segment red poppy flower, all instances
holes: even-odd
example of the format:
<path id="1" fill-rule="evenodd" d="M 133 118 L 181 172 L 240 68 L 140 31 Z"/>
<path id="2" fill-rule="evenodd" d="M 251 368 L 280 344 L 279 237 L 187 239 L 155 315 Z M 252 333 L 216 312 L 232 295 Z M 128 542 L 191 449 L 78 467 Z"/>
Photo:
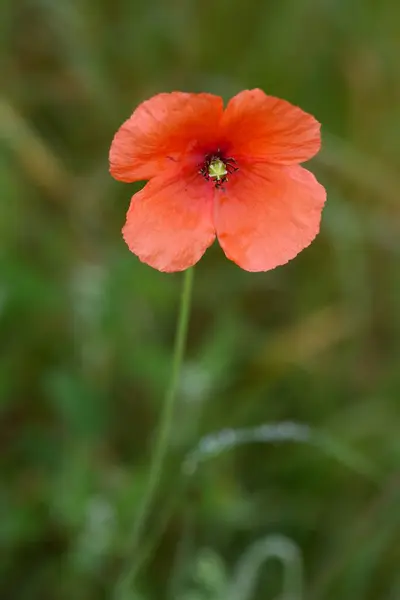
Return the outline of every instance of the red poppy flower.
<path id="1" fill-rule="evenodd" d="M 287 102 L 267 95 L 262 90 L 242 91 L 230 100 L 224 111 L 222 98 L 209 94 L 194 94 L 177 92 L 160 94 L 141 104 L 115 135 L 110 152 L 110 172 L 116 179 L 127 182 L 149 179 L 144 188 L 133 196 L 122 235 L 131 251 L 144 262 L 161 271 L 173 272 L 183 270 L 195 264 L 217 237 L 227 257 L 248 271 L 265 271 L 285 263 L 310 244 L 318 232 L 326 192 L 311 173 L 298 165 L 316 154 L 320 147 L 320 125 L 313 117 Z"/>

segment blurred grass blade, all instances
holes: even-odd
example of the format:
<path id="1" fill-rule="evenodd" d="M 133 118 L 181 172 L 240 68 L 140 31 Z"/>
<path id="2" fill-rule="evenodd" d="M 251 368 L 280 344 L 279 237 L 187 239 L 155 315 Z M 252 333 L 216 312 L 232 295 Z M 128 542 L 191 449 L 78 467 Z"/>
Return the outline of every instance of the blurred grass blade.
<path id="1" fill-rule="evenodd" d="M 283 578 L 282 593 L 278 600 L 301 600 L 303 596 L 303 577 L 302 554 L 298 546 L 288 537 L 281 535 L 270 535 L 252 544 L 244 553 L 240 559 L 231 582 L 227 596 L 231 600 L 251 600 L 256 598 L 254 593 L 261 566 L 270 559 L 277 559 L 283 564 Z"/>
<path id="2" fill-rule="evenodd" d="M 32 181 L 55 198 L 63 196 L 70 187 L 71 181 L 69 176 L 63 165 L 54 152 L 39 135 L 6 99 L 0 97 L 0 138 L 12 151 L 15 155 L 21 168 Z"/>
<path id="3" fill-rule="evenodd" d="M 341 441 L 333 438 L 322 431 L 314 429 L 307 425 L 290 421 L 284 421 L 277 423 L 268 423 L 252 428 L 225 429 L 202 438 L 195 449 L 188 454 L 182 466 L 184 473 L 188 475 L 193 475 L 201 463 L 216 457 L 222 453 L 247 444 L 258 443 L 265 443 L 278 445 L 282 443 L 307 443 L 315 446 L 331 457 L 357 473 L 379 483 L 378 470 L 361 455 L 348 447 Z"/>

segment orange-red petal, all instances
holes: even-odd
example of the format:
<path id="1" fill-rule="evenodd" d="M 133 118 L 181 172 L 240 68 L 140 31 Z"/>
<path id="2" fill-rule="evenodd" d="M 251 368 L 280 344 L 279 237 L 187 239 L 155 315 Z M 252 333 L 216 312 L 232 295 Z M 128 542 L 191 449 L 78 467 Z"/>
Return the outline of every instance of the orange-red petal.
<path id="1" fill-rule="evenodd" d="M 215 238 L 215 231 L 212 218 L 213 189 L 199 174 L 175 170 L 163 176 L 154 178 L 139 192 L 133 196 L 123 231 L 123 236 L 131 251 L 138 256 L 140 260 L 161 271 L 169 272 L 180 271 L 192 266 L 199 260 Z"/>
<path id="2" fill-rule="evenodd" d="M 262 164 L 242 168 L 238 175 L 230 179 L 225 191 L 216 190 L 215 223 L 218 239 L 227 257 L 244 269 L 250 271 L 267 271 L 285 263 L 294 257 L 312 242 L 319 230 L 322 209 L 326 198 L 325 190 L 310 172 L 298 165 L 278 167 Z"/>
<path id="3" fill-rule="evenodd" d="M 228 153 L 237 159 L 243 157 L 248 159 L 285 165 L 298 164 L 312 158 L 320 148 L 320 125 L 314 117 L 286 101 L 265 94 L 261 89 L 245 90 L 232 98 L 228 104 L 223 117 L 222 125 L 223 137 L 228 141 Z"/>
<path id="4" fill-rule="evenodd" d="M 214 141 L 223 113 L 223 103 L 220 97 L 205 93 L 197 94 L 173 92 L 159 94 L 140 104 L 127 121 L 120 127 L 113 140 L 110 151 L 110 172 L 118 180 L 129 182 L 150 178 L 169 168 L 172 163 L 182 160 L 191 152 L 208 147 Z"/>

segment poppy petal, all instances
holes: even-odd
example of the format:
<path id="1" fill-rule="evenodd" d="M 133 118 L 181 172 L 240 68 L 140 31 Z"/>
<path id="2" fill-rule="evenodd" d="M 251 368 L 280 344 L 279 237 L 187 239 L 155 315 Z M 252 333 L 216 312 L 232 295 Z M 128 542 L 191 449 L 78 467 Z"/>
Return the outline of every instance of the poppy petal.
<path id="1" fill-rule="evenodd" d="M 245 157 L 253 160 L 285 165 L 298 164 L 310 159 L 319 151 L 321 143 L 320 134 L 320 124 L 314 117 L 286 101 L 265 94 L 262 90 L 255 89 L 241 92 L 230 100 L 225 111 L 222 123 L 223 137 L 228 140 L 229 154 L 236 158 Z"/>
<path id="2" fill-rule="evenodd" d="M 227 257 L 244 269 L 250 271 L 266 271 L 288 262 L 312 242 L 319 230 L 322 209 L 326 198 L 326 191 L 309 171 L 299 166 L 277 167 L 264 164 L 259 164 L 243 168 L 236 176 L 231 178 L 225 192 L 221 189 L 216 191 L 215 222 L 218 239 Z"/>
<path id="3" fill-rule="evenodd" d="M 175 170 L 163 176 L 154 178 L 139 192 L 133 196 L 123 231 L 123 236 L 131 251 L 138 256 L 140 260 L 161 271 L 170 272 L 185 270 L 196 263 L 215 239 L 215 232 L 212 215 L 213 188 L 199 175 Z"/>
<path id="4" fill-rule="evenodd" d="M 220 97 L 205 93 L 197 94 L 173 92 L 159 94 L 139 105 L 128 120 L 120 127 L 113 140 L 110 151 L 110 171 L 114 178 L 127 182 L 149 179 L 170 166 L 172 162 L 178 162 L 190 152 L 208 146 L 215 138 L 223 112 L 223 103 Z"/>

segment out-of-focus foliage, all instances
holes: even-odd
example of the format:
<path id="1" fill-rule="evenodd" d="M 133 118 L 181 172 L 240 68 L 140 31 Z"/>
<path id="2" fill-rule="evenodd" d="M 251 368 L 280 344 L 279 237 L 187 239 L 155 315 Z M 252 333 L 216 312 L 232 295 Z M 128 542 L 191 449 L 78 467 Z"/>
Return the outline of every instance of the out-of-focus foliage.
<path id="1" fill-rule="evenodd" d="M 309 165 L 329 191 L 320 237 L 292 263 L 267 274 L 248 274 L 229 262 L 216 244 L 196 267 L 194 303 L 171 456 L 143 548 L 150 555 L 137 580 L 136 599 L 247 600 L 238 583 L 249 586 L 249 572 L 237 572 L 248 554 L 257 567 L 252 599 L 271 599 L 298 600 L 394 600 L 400 597 L 400 408 L 400 34 L 400 3 L 396 0 L 219 0 L 198 2 L 186 0 L 0 0 L 1 93 L 0 98 L 0 327 L 1 331 L 0 392 L 1 403 L 0 596 L 7 600 L 94 600 L 111 598 L 148 472 L 151 446 L 169 373 L 181 275 L 163 275 L 139 263 L 122 242 L 120 231 L 131 195 L 138 187 L 119 184 L 108 176 L 107 153 L 114 132 L 138 102 L 157 92 L 177 89 L 218 93 L 227 98 L 244 88 L 257 87 L 304 107 L 323 123 L 323 152 Z M 286 421 L 314 432 L 313 440 L 244 440 L 226 445 L 221 430 L 249 430 Z M 275 558 L 259 564 L 253 550 L 263 543 L 275 543 Z M 210 454 L 191 469 L 178 467 L 197 446 Z M 214 448 L 200 439 L 215 432 Z"/>

